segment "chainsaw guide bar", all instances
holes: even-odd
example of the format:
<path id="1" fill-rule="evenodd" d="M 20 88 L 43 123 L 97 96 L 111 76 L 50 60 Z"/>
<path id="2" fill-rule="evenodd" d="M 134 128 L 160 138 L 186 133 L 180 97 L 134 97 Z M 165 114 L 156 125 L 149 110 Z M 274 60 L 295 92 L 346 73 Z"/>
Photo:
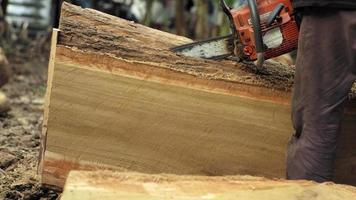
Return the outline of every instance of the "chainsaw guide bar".
<path id="1" fill-rule="evenodd" d="M 176 47 L 171 48 L 172 51 L 187 56 L 198 58 L 216 59 L 216 60 L 225 58 L 233 55 L 234 49 L 234 40 L 233 35 L 227 35 L 229 36 L 225 36 L 213 38 L 207 40 L 199 41 Z"/>

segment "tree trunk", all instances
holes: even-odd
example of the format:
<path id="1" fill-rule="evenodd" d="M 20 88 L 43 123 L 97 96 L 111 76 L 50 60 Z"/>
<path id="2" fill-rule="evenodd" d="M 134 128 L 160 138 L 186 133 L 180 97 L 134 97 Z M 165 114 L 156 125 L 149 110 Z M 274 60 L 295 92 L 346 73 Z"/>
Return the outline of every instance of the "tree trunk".
<path id="1" fill-rule="evenodd" d="M 274 62 L 266 63 L 266 74 L 256 75 L 248 66 L 231 61 L 217 61 L 191 58 L 173 53 L 168 48 L 192 41 L 189 39 L 156 30 L 89 9 L 84 9 L 64 3 L 62 13 L 58 40 L 54 37 L 52 48 L 44 120 L 41 167 L 42 179 L 45 184 L 62 187 L 69 171 L 73 169 L 91 169 L 104 168 L 154 173 L 217 175 L 247 174 L 275 178 L 283 178 L 285 174 L 285 148 L 292 131 L 289 102 L 294 69 Z M 356 160 L 355 137 L 356 110 L 354 101 L 349 101 L 343 125 L 344 128 L 340 136 L 341 142 L 336 168 L 336 181 L 356 184 L 356 176 L 353 172 Z"/>

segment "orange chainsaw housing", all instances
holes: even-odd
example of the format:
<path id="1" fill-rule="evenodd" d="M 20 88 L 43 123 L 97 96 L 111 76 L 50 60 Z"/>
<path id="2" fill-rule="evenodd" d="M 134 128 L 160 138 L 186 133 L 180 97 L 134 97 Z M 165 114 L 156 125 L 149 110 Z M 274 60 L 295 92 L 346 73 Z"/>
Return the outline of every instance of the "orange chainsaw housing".
<path id="1" fill-rule="evenodd" d="M 298 27 L 294 16 L 293 15 L 293 8 L 290 0 L 257 0 L 257 9 L 260 16 L 261 28 L 265 48 L 264 53 L 265 60 L 271 58 L 293 51 L 297 48 L 298 40 Z M 239 52 L 248 60 L 257 60 L 254 35 L 254 30 L 251 21 L 250 10 L 247 4 L 245 6 L 235 9 L 230 10 L 238 34 L 242 45 Z M 285 7 L 281 11 L 279 19 L 274 22 L 270 27 L 267 27 L 267 20 L 269 15 L 279 3 L 283 3 Z"/>

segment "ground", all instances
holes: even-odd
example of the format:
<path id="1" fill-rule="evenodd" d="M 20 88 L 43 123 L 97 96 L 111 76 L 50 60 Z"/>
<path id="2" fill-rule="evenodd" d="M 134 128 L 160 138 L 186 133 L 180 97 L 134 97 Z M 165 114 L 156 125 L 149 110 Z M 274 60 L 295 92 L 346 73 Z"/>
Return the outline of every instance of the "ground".
<path id="1" fill-rule="evenodd" d="M 59 193 L 48 188 L 40 185 L 40 177 L 37 172 L 41 134 L 41 129 L 43 118 L 43 108 L 45 89 L 46 86 L 48 53 L 46 53 L 40 57 L 24 56 L 19 55 L 11 56 L 7 56 L 13 71 L 12 78 L 9 83 L 2 88 L 0 90 L 6 93 L 9 99 L 11 106 L 10 112 L 0 114 L 0 199 L 24 199 L 29 200 L 46 199 L 58 199 Z"/>

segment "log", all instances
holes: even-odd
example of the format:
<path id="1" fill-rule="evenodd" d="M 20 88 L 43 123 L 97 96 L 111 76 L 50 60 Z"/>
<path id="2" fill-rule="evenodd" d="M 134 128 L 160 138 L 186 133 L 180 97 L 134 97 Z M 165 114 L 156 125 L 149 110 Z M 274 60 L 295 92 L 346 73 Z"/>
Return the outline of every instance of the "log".
<path id="1" fill-rule="evenodd" d="M 124 171 L 136 171 L 146 173 L 159 173 L 207 175 L 229 175 L 244 174 L 274 178 L 283 178 L 285 173 L 285 148 L 292 131 L 290 119 L 290 93 L 293 82 L 293 67 L 271 62 L 266 64 L 267 69 L 265 74 L 256 75 L 250 67 L 233 61 L 218 61 L 190 58 L 173 53 L 168 48 L 190 42 L 190 39 L 166 33 L 89 9 L 84 9 L 65 3 L 62 9 L 58 38 L 53 40 L 46 99 L 40 172 L 44 184 L 62 187 L 70 169 L 114 169 Z M 356 183 L 356 164 L 355 131 L 356 116 L 355 101 L 349 101 L 343 126 L 337 163 L 335 181 L 352 184 Z"/>
<path id="2" fill-rule="evenodd" d="M 230 200 L 234 199 L 243 200 L 293 200 L 297 199 L 318 200 L 354 200 L 356 195 L 356 188 L 349 186 L 330 183 L 318 184 L 313 182 L 303 181 L 295 181 L 269 180 L 264 178 L 244 176 L 213 177 L 195 176 L 157 175 L 150 175 L 130 173 L 120 173 L 105 171 L 84 172 L 82 171 L 71 171 L 67 180 L 61 200 L 80 200 L 84 199 L 89 200 L 144 200 L 148 199 L 153 200 L 169 199 L 176 200 L 180 199 L 191 200 L 205 199 L 218 200 Z"/>

